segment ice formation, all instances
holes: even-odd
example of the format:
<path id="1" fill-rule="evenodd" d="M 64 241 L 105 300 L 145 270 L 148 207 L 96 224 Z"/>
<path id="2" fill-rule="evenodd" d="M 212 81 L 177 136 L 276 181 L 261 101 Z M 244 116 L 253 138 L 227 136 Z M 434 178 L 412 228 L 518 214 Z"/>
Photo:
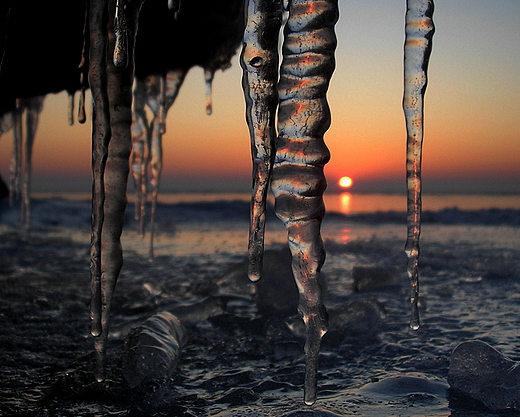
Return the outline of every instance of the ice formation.
<path id="1" fill-rule="evenodd" d="M 166 115 L 176 98 L 187 73 L 187 69 L 181 68 L 175 70 L 171 70 L 165 75 L 152 75 L 143 80 L 135 79 L 132 131 L 132 146 L 131 167 L 136 191 L 135 210 L 135 217 L 140 223 L 140 235 L 144 236 L 145 231 L 146 205 L 148 190 L 148 171 L 150 171 L 150 182 L 152 198 L 151 204 L 150 235 L 150 243 L 149 258 L 153 260 L 154 254 L 153 249 L 155 216 L 163 161 L 162 154 L 162 137 L 166 130 Z M 153 115 L 152 121 L 148 123 L 145 106 L 149 108 Z"/>
<path id="2" fill-rule="evenodd" d="M 407 139 L 407 157 L 406 161 L 408 228 L 405 250 L 408 260 L 407 272 L 411 283 L 411 291 L 410 300 L 412 312 L 410 324 L 411 329 L 417 330 L 420 326 L 418 308 L 419 286 L 419 277 L 418 266 L 420 249 L 419 242 L 421 227 L 421 166 L 423 133 L 423 120 L 424 96 L 427 84 L 427 68 L 432 46 L 432 39 L 434 31 L 433 16 L 434 5 L 432 0 L 407 0 L 407 6 L 405 31 L 406 35 L 404 50 L 404 88 L 403 107 L 406 121 Z"/>
<path id="3" fill-rule="evenodd" d="M 204 74 L 206 90 L 206 111 L 207 115 L 211 115 L 213 110 L 212 103 L 212 87 L 214 76 L 215 71 L 211 69 L 205 68 L 204 70 Z"/>
<path id="4" fill-rule="evenodd" d="M 283 55 L 276 95 L 273 85 L 277 74 L 276 42 L 274 36 L 279 30 L 280 13 L 275 5 L 260 1 L 248 3 L 248 19 L 242 63 L 244 70 L 244 87 L 248 111 L 247 116 L 251 135 L 254 166 L 253 177 L 253 207 L 250 233 L 251 279 L 256 280 L 261 278 L 263 226 L 266 193 L 263 188 L 269 180 L 269 173 L 272 165 L 271 184 L 275 199 L 275 212 L 287 228 L 289 246 L 293 257 L 292 268 L 300 295 L 299 310 L 305 324 L 307 337 L 305 348 L 306 361 L 305 390 L 305 402 L 310 405 L 316 401 L 317 363 L 322 336 L 328 331 L 327 314 L 322 300 L 320 272 L 325 259 L 325 252 L 320 232 L 321 223 L 325 210 L 322 196 L 327 184 L 322 169 L 329 159 L 329 152 L 322 138 L 330 124 L 330 113 L 326 98 L 327 89 L 335 66 L 334 53 L 336 45 L 334 26 L 338 18 L 338 1 L 292 0 L 288 6 L 289 15 L 284 31 Z M 274 132 L 274 115 L 278 94 L 278 136 L 275 141 L 275 153 L 273 162 L 272 143 Z"/>
<path id="5" fill-rule="evenodd" d="M 269 189 L 271 173 L 274 155 L 274 144 L 276 136 L 276 111 L 278 104 L 278 94 L 277 89 L 279 61 L 278 56 L 278 38 L 281 25 L 282 13 L 279 3 L 268 0 L 249 0 L 247 4 L 247 17 L 243 48 L 240 61 L 243 69 L 243 77 L 242 81 L 246 104 L 246 118 L 250 133 L 252 158 L 253 163 L 252 184 L 251 216 L 248 251 L 249 255 L 249 276 L 251 280 L 256 281 L 261 278 L 267 196 Z"/>
<path id="6" fill-rule="evenodd" d="M 125 4 L 123 4 L 123 0 L 116 0 L 116 6 L 114 23 L 115 44 L 113 58 L 114 66 L 117 68 L 125 68 L 128 64 L 128 32 L 125 13 Z"/>
<path id="7" fill-rule="evenodd" d="M 124 69 L 117 69 L 111 59 L 107 59 L 106 50 L 114 51 L 115 45 L 115 34 L 102 23 L 107 21 L 112 29 L 114 24 L 114 11 L 109 12 L 108 2 L 103 0 L 91 0 L 90 5 L 89 21 L 90 41 L 89 82 L 93 100 L 92 130 L 93 152 L 92 167 L 93 173 L 92 221 L 90 264 L 92 298 L 91 302 L 92 334 L 95 338 L 95 349 L 97 354 L 96 379 L 100 381 L 104 379 L 104 366 L 112 297 L 123 260 L 123 255 L 120 240 L 126 206 L 126 187 L 129 169 L 128 163 L 131 150 L 131 134 L 130 129 L 132 118 L 131 108 L 133 73 L 133 58 L 130 53 L 133 49 L 136 29 L 133 25 L 137 20 L 141 2 L 127 4 L 126 11 L 128 38 L 128 66 Z"/>
<path id="8" fill-rule="evenodd" d="M 181 350 L 186 341 L 186 332 L 180 320 L 170 312 L 164 311 L 151 317 L 140 326 L 133 329 L 125 340 L 125 353 L 123 357 L 123 376 L 130 388 L 134 388 L 150 380 L 171 378 L 176 369 Z"/>
<path id="9" fill-rule="evenodd" d="M 67 92 L 68 98 L 68 111 L 67 115 L 68 121 L 69 126 L 72 126 L 74 123 L 74 92 Z"/>
<path id="10" fill-rule="evenodd" d="M 12 127 L 14 131 L 13 138 L 13 152 L 10 173 L 10 205 L 14 204 L 14 201 L 20 200 L 21 205 L 20 214 L 20 225 L 26 232 L 30 223 L 30 190 L 32 167 L 32 152 L 39 120 L 39 114 L 41 113 L 45 96 L 32 97 L 34 98 L 20 99 L 16 100 L 16 108 L 12 114 Z M 24 114 L 25 116 L 25 136 L 23 126 Z"/>
<path id="11" fill-rule="evenodd" d="M 323 137 L 330 124 L 330 113 L 326 98 L 329 82 L 335 67 L 334 54 L 336 43 L 334 26 L 338 18 L 338 0 L 247 0 L 247 21 L 241 58 L 247 121 L 250 133 L 253 165 L 253 186 L 249 248 L 249 278 L 254 281 L 261 279 L 267 193 L 270 185 L 275 196 L 275 212 L 286 226 L 292 259 L 292 269 L 299 293 L 299 310 L 305 324 L 306 338 L 305 402 L 310 405 L 316 401 L 317 363 L 322 336 L 328 331 L 327 314 L 322 300 L 320 270 L 326 258 L 320 231 L 325 209 L 322 196 L 326 186 L 323 168 L 330 156 Z M 153 257 L 153 226 L 162 165 L 162 139 L 167 111 L 174 102 L 188 69 L 184 68 L 148 76 L 146 80 L 136 79 L 132 127 L 133 46 L 135 41 L 136 22 L 143 1 L 91 0 L 85 23 L 84 33 L 90 40 L 84 43 L 79 69 L 81 90 L 78 121 L 85 122 L 84 102 L 87 68 L 93 103 L 92 131 L 93 149 L 92 227 L 90 262 L 92 295 L 91 308 L 92 328 L 97 356 L 96 379 L 104 379 L 104 362 L 112 296 L 123 261 L 120 239 L 124 218 L 130 152 L 133 152 L 131 165 L 137 193 L 136 212 L 143 235 L 148 169 L 151 175 L 152 199 L 150 258 Z M 427 68 L 434 29 L 432 0 L 407 0 L 403 106 L 406 119 L 407 143 L 408 232 L 405 250 L 408 257 L 408 273 L 411 282 L 412 328 L 418 329 L 418 268 L 421 204 L 421 148 L 423 137 L 423 101 L 427 80 Z M 43 98 L 21 100 L 14 114 L 15 143 L 11 181 L 13 198 L 22 193 L 22 219 L 29 222 L 29 182 L 20 182 L 22 169 L 29 180 L 32 143 Z M 279 67 L 278 40 L 282 22 L 282 8 L 288 11 L 288 19 L 284 29 L 283 60 Z M 205 67 L 208 115 L 212 112 L 211 91 L 214 69 Z M 22 144 L 22 109 L 26 111 L 27 143 Z M 179 1 L 168 0 L 170 9 L 179 11 Z M 148 124 L 145 105 L 151 110 L 154 119 Z M 68 121 L 72 121 L 73 93 L 72 97 Z"/>

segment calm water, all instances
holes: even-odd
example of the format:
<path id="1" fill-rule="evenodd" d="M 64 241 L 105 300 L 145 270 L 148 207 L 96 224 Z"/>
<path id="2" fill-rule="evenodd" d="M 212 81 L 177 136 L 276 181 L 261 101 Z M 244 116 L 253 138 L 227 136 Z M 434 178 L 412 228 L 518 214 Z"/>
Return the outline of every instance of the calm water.
<path id="1" fill-rule="evenodd" d="M 402 194 L 355 194 L 347 192 L 341 193 L 326 193 L 324 197 L 327 211 L 343 213 L 342 214 L 385 211 L 406 211 L 406 196 Z M 506 209 L 520 209 L 520 195 L 459 194 L 446 194 L 442 195 L 423 195 L 423 210 L 431 210 L 436 211 L 448 208 L 456 207 L 462 210 L 473 210 L 493 208 Z M 234 200 L 249 201 L 251 196 L 246 193 L 169 193 L 171 194 L 160 194 L 159 201 L 167 204 L 186 203 L 206 201 L 230 201 Z M 34 198 L 62 197 L 75 200 L 86 200 L 90 199 L 90 194 L 80 193 L 75 194 L 51 193 L 35 193 Z M 132 195 L 128 198 L 132 200 Z"/>
<path id="2" fill-rule="evenodd" d="M 321 354 L 318 401 L 312 408 L 303 405 L 302 384 L 304 369 L 301 339 L 285 324 L 294 318 L 260 316 L 255 302 L 237 284 L 243 277 L 243 261 L 246 250 L 248 197 L 241 195 L 163 195 L 158 210 L 158 230 L 154 262 L 148 262 L 148 236 L 140 239 L 130 204 L 124 236 L 125 264 L 116 291 L 107 381 L 101 385 L 93 381 L 92 341 L 88 334 L 88 258 L 90 202 L 82 198 L 36 197 L 33 206 L 33 229 L 26 239 L 17 232 L 17 211 L 4 209 L 0 218 L 0 357 L 0 415 L 71 416 L 133 415 L 138 416 L 284 416 L 299 410 L 328 416 L 491 416 L 495 414 L 472 410 L 471 406 L 448 401 L 446 378 L 451 351 L 463 340 L 482 339 L 515 360 L 520 360 L 517 331 L 520 326 L 520 196 L 426 196 L 423 208 L 430 213 L 421 238 L 421 329 L 415 333 L 408 328 L 407 290 L 403 249 L 407 229 L 402 219 L 404 197 L 393 195 L 332 195 L 327 197 L 328 214 L 322 228 L 328 255 L 323 271 L 327 281 L 327 307 L 344 319 L 331 322 L 331 333 L 325 337 Z M 188 342 L 183 351 L 177 373 L 172 380 L 130 391 L 120 376 L 125 329 L 159 311 L 173 309 L 224 293 L 241 296 L 228 303 L 226 312 L 188 327 Z M 396 270 L 398 286 L 358 293 L 353 292 L 353 267 L 377 267 Z M 286 232 L 272 213 L 268 215 L 267 247 L 283 251 Z M 382 314 L 369 313 L 360 318 L 346 308 L 353 303 L 373 307 Z M 274 276 L 285 267 L 273 260 Z"/>

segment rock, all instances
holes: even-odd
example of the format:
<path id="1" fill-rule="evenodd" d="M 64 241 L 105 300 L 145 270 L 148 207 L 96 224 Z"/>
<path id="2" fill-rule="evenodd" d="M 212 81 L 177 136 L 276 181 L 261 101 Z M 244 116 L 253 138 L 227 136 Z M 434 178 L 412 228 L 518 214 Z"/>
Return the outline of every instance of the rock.
<path id="1" fill-rule="evenodd" d="M 329 311 L 331 333 L 337 330 L 343 333 L 343 335 L 358 338 L 360 337 L 365 340 L 375 336 L 379 331 L 385 317 L 386 313 L 383 305 L 373 298 L 362 298 L 349 301 L 340 306 L 340 308 Z"/>
<path id="2" fill-rule="evenodd" d="M 281 417 L 340 417 L 342 416 L 325 410 L 302 410 L 300 411 L 294 411 L 284 415 Z"/>
<path id="3" fill-rule="evenodd" d="M 221 276 L 217 282 L 219 289 L 217 294 L 222 295 L 234 294 L 254 297 L 258 311 L 263 317 L 286 317 L 297 313 L 297 308 L 299 299 L 298 290 L 293 277 L 291 262 L 291 255 L 287 247 L 281 250 L 266 249 L 264 253 L 262 278 L 256 283 L 251 282 L 247 275 L 249 261 L 246 259 L 232 266 Z"/>
<path id="4" fill-rule="evenodd" d="M 471 341 L 462 343 L 456 347 L 452 353 L 448 374 L 448 382 L 450 386 L 452 395 L 456 397 L 469 398 L 482 404 L 492 411 L 513 410 L 520 410 L 520 370 L 518 363 L 506 357 L 489 345 L 480 341 Z"/>
<path id="5" fill-rule="evenodd" d="M 362 298 L 347 301 L 337 308 L 333 309 L 328 309 L 329 321 L 329 331 L 325 336 L 326 340 L 330 339 L 342 341 L 346 338 L 354 338 L 364 341 L 375 337 L 379 331 L 386 315 L 383 305 L 373 298 Z M 285 321 L 290 330 L 298 337 L 305 338 L 305 327 L 303 321 L 300 316 L 295 315 Z"/>
<path id="6" fill-rule="evenodd" d="M 411 375 L 395 376 L 388 377 L 375 382 L 369 383 L 358 390 L 358 392 L 367 396 L 389 399 L 394 401 L 399 397 L 406 397 L 410 399 L 419 398 L 435 397 L 445 401 L 446 392 L 448 387 L 445 382 L 438 380 L 427 379 L 423 377 L 410 374 Z"/>
<path id="7" fill-rule="evenodd" d="M 264 262 L 262 278 L 256 284 L 256 291 L 255 300 L 258 311 L 263 317 L 275 317 L 286 316 L 296 314 L 299 300 L 298 289 L 294 279 L 291 265 L 292 259 L 291 255 L 288 249 L 278 251 L 270 250 L 265 251 L 264 256 Z"/>
<path id="8" fill-rule="evenodd" d="M 123 376 L 129 387 L 134 388 L 150 380 L 171 378 L 177 366 L 181 349 L 185 342 L 185 330 L 178 318 L 168 312 L 164 311 L 153 316 L 131 331 L 125 341 L 125 353 L 123 359 Z"/>
<path id="9" fill-rule="evenodd" d="M 195 324 L 205 320 L 225 313 L 227 304 L 229 297 L 220 296 L 222 297 L 209 297 L 197 303 L 191 305 L 174 307 L 170 311 L 186 326 Z"/>
<path id="10" fill-rule="evenodd" d="M 353 283 L 353 291 L 356 292 L 376 290 L 387 287 L 394 287 L 401 286 L 401 278 L 396 268 L 392 267 L 364 266 L 354 266 L 352 271 Z"/>

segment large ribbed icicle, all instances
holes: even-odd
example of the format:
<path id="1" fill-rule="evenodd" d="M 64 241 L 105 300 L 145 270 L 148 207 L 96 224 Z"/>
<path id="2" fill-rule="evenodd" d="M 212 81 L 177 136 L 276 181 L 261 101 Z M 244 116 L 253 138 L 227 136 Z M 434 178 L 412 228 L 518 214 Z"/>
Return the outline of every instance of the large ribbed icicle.
<path id="1" fill-rule="evenodd" d="M 337 0 L 291 0 L 289 7 L 289 17 L 284 30 L 283 58 L 280 74 L 279 88 L 278 137 L 276 143 L 276 154 L 272 174 L 272 189 L 275 196 L 275 212 L 287 227 L 289 246 L 293 257 L 292 266 L 294 275 L 300 294 L 299 310 L 306 326 L 307 338 L 305 346 L 306 364 L 305 387 L 305 403 L 309 405 L 316 401 L 317 365 L 322 336 L 328 331 L 327 315 L 322 297 L 320 272 L 325 259 L 325 252 L 320 232 L 321 224 L 325 211 L 323 196 L 326 184 L 323 168 L 330 156 L 323 139 L 324 134 L 330 125 L 330 112 L 326 97 L 329 82 L 335 67 L 334 53 L 336 45 L 334 27 L 339 15 Z"/>
<path id="2" fill-rule="evenodd" d="M 92 331 L 97 358 L 96 379 L 101 382 L 104 378 L 104 365 L 112 296 L 123 261 L 123 256 L 120 238 L 123 226 L 126 203 L 126 187 L 129 169 L 129 157 L 131 149 L 131 138 L 130 129 L 132 118 L 131 109 L 133 73 L 133 49 L 138 12 L 141 5 L 141 0 L 126 3 L 125 7 L 128 35 L 128 66 L 123 69 L 115 68 L 112 58 L 115 45 L 114 23 L 115 11 L 115 0 L 91 0 L 89 18 L 90 44 L 89 80 L 93 101 L 92 134 L 93 148 L 93 161 L 92 232 L 90 262 L 92 301 L 91 305 Z"/>
<path id="3" fill-rule="evenodd" d="M 246 7 L 247 17 L 243 48 L 240 61 L 243 71 L 243 77 L 242 81 L 246 104 L 246 117 L 250 135 L 253 166 L 252 176 L 253 180 L 249 237 L 249 276 L 251 280 L 256 281 L 261 278 L 265 224 L 265 216 L 267 196 L 274 155 L 274 143 L 276 135 L 275 120 L 278 103 L 277 83 L 278 79 L 278 40 L 281 23 L 281 6 L 279 2 L 270 0 L 249 0 Z"/>
<path id="4" fill-rule="evenodd" d="M 434 25 L 432 20 L 434 7 L 433 0 L 407 0 L 406 25 L 406 36 L 404 48 L 404 88 L 403 107 L 406 121 L 407 139 L 407 160 L 406 164 L 407 176 L 407 193 L 408 229 L 405 250 L 408 260 L 407 272 L 411 283 L 411 293 L 410 300 L 412 313 L 410 324 L 411 329 L 417 330 L 420 325 L 418 309 L 419 285 L 418 263 L 419 259 L 419 240 L 421 228 L 421 166 L 423 133 L 423 120 L 424 96 L 427 84 L 427 68 L 432 46 L 432 40 L 434 32 Z"/>

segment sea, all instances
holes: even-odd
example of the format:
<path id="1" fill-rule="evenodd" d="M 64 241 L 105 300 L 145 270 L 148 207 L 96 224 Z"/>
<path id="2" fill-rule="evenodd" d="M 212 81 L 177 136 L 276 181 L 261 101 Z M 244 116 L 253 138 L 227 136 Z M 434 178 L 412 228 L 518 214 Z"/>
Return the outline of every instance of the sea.
<path id="1" fill-rule="evenodd" d="M 142 237 L 134 213 L 134 199 L 130 194 L 122 241 L 125 261 L 115 292 L 107 357 L 107 377 L 102 383 L 94 381 L 93 341 L 89 331 L 89 255 L 91 202 L 88 194 L 45 193 L 31 196 L 31 226 L 26 230 L 18 225 L 19 208 L 0 202 L 0 416 L 8 416 L 258 416 L 406 416 L 499 416 L 512 414 L 489 411 L 470 400 L 454 396 L 446 382 L 451 353 L 462 341 L 483 340 L 511 359 L 520 362 L 520 195 L 441 194 L 424 196 L 420 264 L 420 329 L 411 331 L 404 247 L 406 239 L 406 196 L 399 194 L 326 193 L 326 214 L 321 232 L 328 256 L 323 267 L 325 303 L 331 315 L 330 331 L 323 339 L 319 361 L 317 402 L 311 406 L 303 404 L 304 342 L 295 324 L 299 318 L 291 312 L 269 315 L 269 303 L 288 304 L 294 294 L 280 286 L 267 297 L 245 278 L 248 231 L 249 195 L 240 193 L 176 193 L 159 195 L 152 256 L 150 260 L 150 225 Z M 125 338 L 129 330 L 160 311 L 179 311 L 215 298 L 226 300 L 223 310 L 185 323 L 187 339 L 172 377 L 129 389 L 122 375 Z M 267 217 L 265 245 L 267 252 L 266 280 L 283 280 L 287 270 L 285 228 L 274 214 L 271 200 Z M 361 288 L 355 279 L 360 270 L 375 280 L 391 277 L 388 283 Z"/>

